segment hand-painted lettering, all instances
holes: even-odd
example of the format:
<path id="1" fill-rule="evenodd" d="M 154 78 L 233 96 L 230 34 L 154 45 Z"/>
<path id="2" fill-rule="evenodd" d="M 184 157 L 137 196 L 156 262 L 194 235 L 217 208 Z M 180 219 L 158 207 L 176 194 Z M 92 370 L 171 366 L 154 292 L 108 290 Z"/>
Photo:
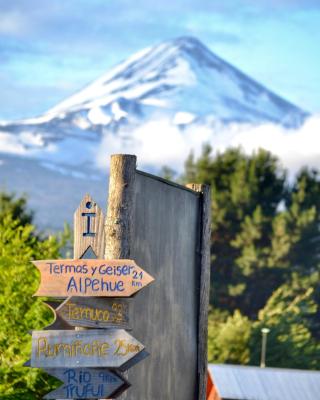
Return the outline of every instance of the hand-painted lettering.
<path id="1" fill-rule="evenodd" d="M 73 294 L 80 293 L 87 293 L 92 291 L 97 292 L 95 291 L 104 292 L 122 292 L 126 289 L 124 287 L 124 283 L 122 280 L 114 281 L 108 281 L 103 278 L 99 279 L 83 278 L 79 277 L 75 278 L 76 277 L 71 277 L 67 285 L 67 291 Z"/>
<path id="2" fill-rule="evenodd" d="M 96 356 L 101 357 L 106 356 L 111 345 L 107 342 L 102 342 L 98 340 L 94 340 L 90 342 L 85 342 L 82 340 L 74 340 L 70 343 L 58 343 L 50 344 L 46 337 L 40 337 L 37 339 L 36 356 L 39 358 L 43 356 L 46 357 L 54 357 L 61 356 L 69 358 L 78 357 L 79 355 L 92 356 Z"/>
<path id="3" fill-rule="evenodd" d="M 120 303 L 114 302 L 110 311 L 107 309 L 103 309 L 95 308 L 87 306 L 79 306 L 71 302 L 68 302 L 63 309 L 62 315 L 68 320 L 86 320 L 95 322 L 97 321 L 102 322 L 106 322 L 121 323 L 125 322 L 125 314 L 126 310 L 124 305 Z"/>

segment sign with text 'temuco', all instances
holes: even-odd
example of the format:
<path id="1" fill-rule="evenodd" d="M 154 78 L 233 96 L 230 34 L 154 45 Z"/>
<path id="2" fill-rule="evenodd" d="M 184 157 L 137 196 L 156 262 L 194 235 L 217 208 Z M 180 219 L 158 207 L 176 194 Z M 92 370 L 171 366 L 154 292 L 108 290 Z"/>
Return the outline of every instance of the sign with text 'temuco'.
<path id="1" fill-rule="evenodd" d="M 45 296 L 60 297 L 81 296 L 88 297 L 92 296 L 99 297 L 129 297 L 154 281 L 154 278 L 137 265 L 133 260 L 125 259 L 114 260 L 92 259 L 64 259 L 62 260 L 49 260 L 33 261 L 33 263 L 39 270 L 41 274 L 41 278 L 40 287 L 34 296 Z"/>
<path id="2" fill-rule="evenodd" d="M 109 298 L 95 297 L 91 298 L 83 297 L 69 297 L 61 304 L 54 309 L 56 315 L 71 326 L 76 326 L 94 328 L 117 328 L 130 329 L 129 320 L 130 316 L 129 307 L 131 299 L 117 298 Z"/>

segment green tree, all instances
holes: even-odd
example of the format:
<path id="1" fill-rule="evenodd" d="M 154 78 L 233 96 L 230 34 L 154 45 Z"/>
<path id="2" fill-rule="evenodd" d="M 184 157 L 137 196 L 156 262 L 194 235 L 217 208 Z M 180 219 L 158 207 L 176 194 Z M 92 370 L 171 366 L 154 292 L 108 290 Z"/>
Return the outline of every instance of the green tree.
<path id="1" fill-rule="evenodd" d="M 195 161 L 192 155 L 188 158 L 183 179 L 187 181 L 203 182 L 211 185 L 212 195 L 212 260 L 211 303 L 223 309 L 232 310 L 238 308 L 250 317 L 254 317 L 266 301 L 272 292 L 271 288 L 284 282 L 284 278 L 281 274 L 282 259 L 277 264 L 270 266 L 267 274 L 264 269 L 268 264 L 273 236 L 273 226 L 274 220 L 278 213 L 278 208 L 286 193 L 286 173 L 281 167 L 277 159 L 268 152 L 261 150 L 257 153 L 250 156 L 245 155 L 240 149 L 230 149 L 223 153 L 212 156 L 210 146 L 205 146 L 201 157 Z M 268 285 L 261 281 L 261 273 L 269 281 Z"/>
<path id="2" fill-rule="evenodd" d="M 212 154 L 211 146 L 205 146 L 201 155 L 197 160 L 191 153 L 186 162 L 183 182 L 210 183 L 212 196 L 211 293 L 210 301 L 213 308 L 209 320 L 209 360 L 216 362 L 259 363 L 261 344 L 261 327 L 270 327 L 267 362 L 273 366 L 308 368 L 319 368 L 320 313 L 318 305 L 320 301 L 319 282 L 320 226 L 320 174 L 315 170 L 302 169 L 292 183 L 288 184 L 286 173 L 275 156 L 264 150 L 246 156 L 240 149 L 229 149 L 223 153 Z"/>
<path id="3" fill-rule="evenodd" d="M 238 309 L 230 316 L 226 311 L 222 312 L 218 310 L 213 310 L 209 315 L 208 340 L 208 358 L 209 362 L 220 363 L 236 363 L 247 364 L 250 359 L 249 343 L 251 331 L 251 323 L 247 317 L 242 315 Z"/>
<path id="4" fill-rule="evenodd" d="M 173 181 L 176 175 L 177 175 L 176 171 L 168 166 L 167 167 L 166 165 L 162 167 L 159 173 L 159 176 L 167 180 L 169 180 Z"/>
<path id="5" fill-rule="evenodd" d="M 319 310 L 319 304 L 317 300 L 320 288 L 319 279 L 320 275 L 317 271 L 313 275 L 307 278 L 302 278 L 297 274 L 293 275 L 291 281 L 284 284 L 276 290 L 274 292 L 263 309 L 259 313 L 259 317 L 257 321 L 252 324 L 252 335 L 250 341 L 250 347 L 251 363 L 258 364 L 260 359 L 261 337 L 261 330 L 264 326 L 269 328 L 267 352 L 266 362 L 268 366 L 320 369 L 320 345 L 315 335 L 319 328 L 319 321 L 315 317 Z"/>
<path id="6" fill-rule="evenodd" d="M 320 234 L 319 230 L 320 222 L 320 179 L 319 172 L 315 170 L 311 170 L 304 168 L 298 174 L 291 190 L 287 195 L 286 204 L 290 214 L 290 228 L 296 237 L 298 231 L 299 240 L 295 240 L 294 245 L 290 254 L 289 260 L 291 267 L 303 274 L 309 275 L 316 269 L 319 262 L 320 246 Z"/>
<path id="7" fill-rule="evenodd" d="M 24 225 L 32 223 L 33 213 L 27 209 L 27 200 L 25 196 L 20 197 L 16 198 L 14 194 L 10 194 L 6 192 L 0 192 L 0 219 L 2 220 L 5 216 L 11 214 L 14 220 L 20 219 L 20 224 Z"/>
<path id="8" fill-rule="evenodd" d="M 36 291 L 39 281 L 38 272 L 30 261 L 36 259 L 56 258 L 65 239 L 52 236 L 41 240 L 34 233 L 36 227 L 26 222 L 25 213 L 25 203 L 21 202 L 23 206 L 18 213 L 14 213 L 15 205 L 2 207 L 1 211 L 6 210 L 5 216 L 0 219 L 0 307 L 1 315 L 0 338 L 0 387 L 1 399 L 39 399 L 52 388 L 55 381 L 40 370 L 23 367 L 23 363 L 30 358 L 31 344 L 31 338 L 27 331 L 34 329 L 43 329 L 52 318 L 52 314 L 46 306 L 41 303 L 40 299 L 32 296 Z M 19 200 L 12 201 L 19 204 Z"/>

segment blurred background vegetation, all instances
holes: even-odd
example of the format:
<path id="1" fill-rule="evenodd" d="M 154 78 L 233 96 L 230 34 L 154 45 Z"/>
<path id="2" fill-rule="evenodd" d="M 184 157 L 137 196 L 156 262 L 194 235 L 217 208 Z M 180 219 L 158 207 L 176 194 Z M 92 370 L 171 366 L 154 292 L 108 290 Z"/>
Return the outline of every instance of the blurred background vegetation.
<path id="1" fill-rule="evenodd" d="M 39 369 L 26 368 L 22 365 L 30 358 L 31 350 L 31 337 L 28 332 L 32 329 L 43 329 L 53 319 L 52 314 L 48 307 L 44 305 L 40 299 L 32 296 L 37 289 L 39 281 L 38 272 L 30 261 L 36 259 L 52 259 L 59 257 L 59 253 L 65 246 L 70 237 L 70 230 L 66 227 L 65 231 L 54 236 L 44 237 L 38 233 L 32 223 L 32 213 L 28 211 L 25 198 L 16 198 L 12 195 L 3 192 L 0 196 L 0 313 L 1 317 L 0 330 L 0 400 L 22 400 L 40 399 L 53 388 L 57 386 L 57 380 L 49 376 Z"/>
<path id="2" fill-rule="evenodd" d="M 212 191 L 211 293 L 210 298 L 211 309 L 209 319 L 209 362 L 234 363 L 259 365 L 261 346 L 261 330 L 264 326 L 269 329 L 266 366 L 311 369 L 320 369 L 320 311 L 319 307 L 320 293 L 320 229 L 320 176 L 318 171 L 303 169 L 294 177 L 288 177 L 277 158 L 268 152 L 262 150 L 248 157 L 238 149 L 230 149 L 222 154 L 213 155 L 210 147 L 206 145 L 201 156 L 196 161 L 191 154 L 185 165 L 184 182 L 210 183 Z"/>
<path id="3" fill-rule="evenodd" d="M 320 269 L 320 176 L 318 171 L 303 169 L 294 177 L 289 177 L 275 156 L 263 150 L 249 156 L 238 149 L 230 149 L 220 154 L 213 154 L 210 146 L 205 146 L 201 156 L 196 160 L 191 153 L 186 162 L 183 175 L 177 178 L 169 167 L 165 167 L 162 172 L 163 176 L 183 182 L 210 183 L 212 198 L 211 286 L 209 324 L 209 362 L 259 365 L 261 344 L 261 328 L 269 328 L 266 366 L 311 369 L 320 369 L 320 285 L 319 281 Z M 1 313 L 0 336 L 0 399 L 39 399 L 56 386 L 56 380 L 37 369 L 24 368 L 23 364 L 31 355 L 29 329 L 41 329 L 52 320 L 52 313 L 38 298 L 32 297 L 38 285 L 38 272 L 29 261 L 33 259 L 58 258 L 70 238 L 70 231 L 67 227 L 64 232 L 49 236 L 39 234 L 32 222 L 32 213 L 28 211 L 25 198 L 18 198 L 3 192 L 0 196 L 0 309 Z"/>

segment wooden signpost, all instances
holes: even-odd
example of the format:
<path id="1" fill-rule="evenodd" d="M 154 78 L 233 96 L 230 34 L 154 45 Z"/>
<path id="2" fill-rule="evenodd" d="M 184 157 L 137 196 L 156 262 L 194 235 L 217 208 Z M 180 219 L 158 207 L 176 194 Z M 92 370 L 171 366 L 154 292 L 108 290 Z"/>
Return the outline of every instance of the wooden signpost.
<path id="1" fill-rule="evenodd" d="M 45 368 L 46 372 L 51 375 L 62 381 L 64 383 L 59 388 L 51 392 L 44 397 L 46 399 L 84 399 L 118 397 L 123 391 L 127 389 L 130 385 L 123 377 L 107 369 L 101 368 L 61 368 L 49 369 Z"/>
<path id="2" fill-rule="evenodd" d="M 57 304 L 49 303 L 57 318 L 45 331 L 33 331 L 31 367 L 41 367 L 63 381 L 62 386 L 48 395 L 47 399 L 87 399 L 116 398 L 121 394 L 121 399 L 139 400 L 144 399 L 205 400 L 207 369 L 207 320 L 210 274 L 210 190 L 208 186 L 195 184 L 185 187 L 136 169 L 136 157 L 129 155 L 114 155 L 111 160 L 107 217 L 105 221 L 102 211 L 90 195 L 85 195 L 74 215 L 74 259 L 33 261 L 41 274 L 41 283 L 36 295 L 64 299 Z M 143 345 L 124 330 L 129 328 L 143 341 Z M 141 290 L 154 281 L 153 275 L 157 281 L 151 290 Z M 152 357 L 148 357 L 145 347 L 152 350 Z M 125 298 L 137 294 L 130 302 Z M 128 381 L 132 384 L 127 396 Z M 147 268 L 146 272 L 137 264 Z"/>
<path id="3" fill-rule="evenodd" d="M 41 279 L 40 286 L 35 296 L 67 297 L 72 296 L 78 296 L 97 297 L 101 296 L 106 297 L 129 297 L 155 280 L 132 260 L 126 260 L 80 259 L 76 260 L 68 259 L 62 260 L 49 260 L 33 261 L 33 263 L 39 270 L 41 274 Z"/>
<path id="4" fill-rule="evenodd" d="M 129 309 L 130 301 L 126 299 L 154 281 L 154 278 L 141 268 L 132 259 L 103 259 L 104 245 L 104 218 L 101 210 L 88 193 L 83 199 L 74 215 L 74 259 L 48 260 L 32 261 L 41 273 L 41 281 L 36 296 L 47 296 L 57 298 L 66 298 L 63 302 L 51 301 L 46 302 L 55 314 L 55 321 L 42 331 L 32 331 L 32 352 L 31 359 L 26 365 L 38 368 L 43 368 L 50 374 L 65 382 L 62 386 L 47 395 L 46 399 L 99 399 L 106 397 L 116 398 L 131 385 L 119 372 L 124 372 L 146 358 L 149 354 L 141 343 L 124 330 L 129 329 L 130 315 Z"/>

